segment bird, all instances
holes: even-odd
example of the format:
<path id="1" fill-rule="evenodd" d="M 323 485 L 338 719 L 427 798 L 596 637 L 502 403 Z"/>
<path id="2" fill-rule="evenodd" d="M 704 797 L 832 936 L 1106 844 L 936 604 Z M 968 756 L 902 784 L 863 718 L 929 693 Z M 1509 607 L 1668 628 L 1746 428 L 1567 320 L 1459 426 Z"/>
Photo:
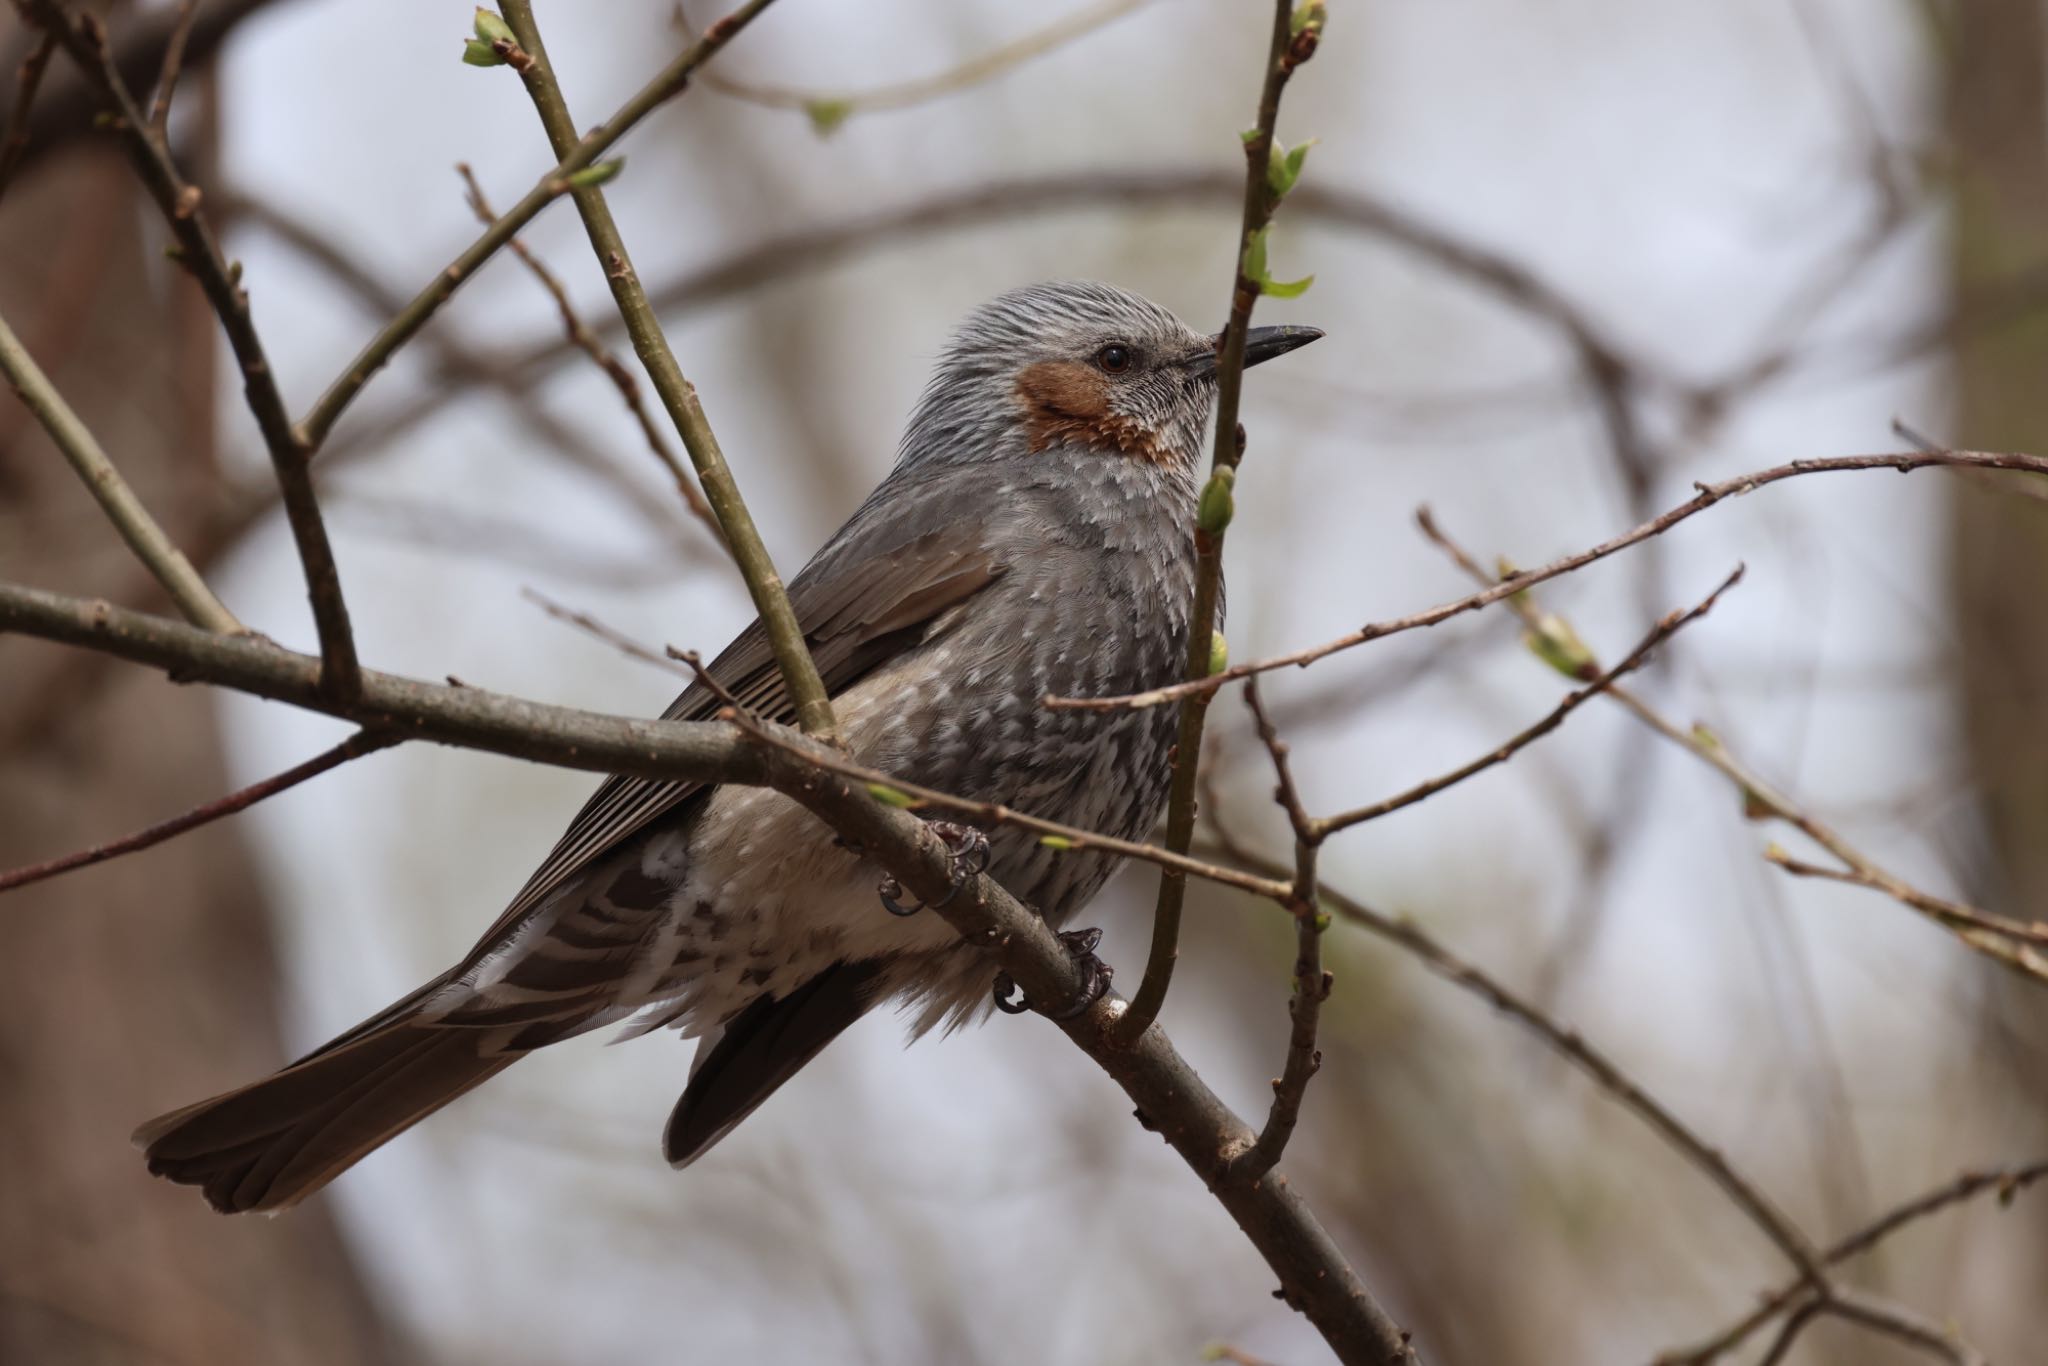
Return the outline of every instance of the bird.
<path id="1" fill-rule="evenodd" d="M 951 336 L 913 410 L 891 471 L 789 585 L 788 594 L 852 757 L 864 765 L 963 797 L 1133 840 L 1151 830 L 1167 801 L 1175 709 L 1047 709 L 1047 695 L 1125 695 L 1176 681 L 1185 672 L 1197 565 L 1194 530 L 1221 343 L 1141 296 L 1104 283 L 1064 280 L 1017 287 L 976 308 Z M 412 993 L 278 1073 L 147 1122 L 134 1133 L 151 1173 L 192 1186 L 219 1212 L 276 1211 L 301 1201 L 386 1142 L 537 1048 L 615 1023 L 627 1038 L 670 1027 L 700 1043 L 663 1135 L 664 1157 L 677 1168 L 693 1163 L 869 1009 L 898 1000 L 914 1037 L 982 1017 L 993 1000 L 989 962 L 936 915 L 877 900 L 883 872 L 793 801 L 769 789 L 616 776 L 606 778 L 505 911 L 462 960 Z M 1070 921 L 1115 870 L 1108 854 L 1052 847 L 1028 831 L 946 826 L 944 838 L 1057 929 Z M 703 720 L 734 704 L 761 720 L 789 724 L 796 717 L 763 627 L 757 619 L 666 710 L 667 719 Z M 1243 364 L 1256 365 L 1322 337 L 1315 327 L 1263 326 L 1248 331 Z M 1076 953 L 1093 950 L 1094 932 L 1069 932 Z"/>

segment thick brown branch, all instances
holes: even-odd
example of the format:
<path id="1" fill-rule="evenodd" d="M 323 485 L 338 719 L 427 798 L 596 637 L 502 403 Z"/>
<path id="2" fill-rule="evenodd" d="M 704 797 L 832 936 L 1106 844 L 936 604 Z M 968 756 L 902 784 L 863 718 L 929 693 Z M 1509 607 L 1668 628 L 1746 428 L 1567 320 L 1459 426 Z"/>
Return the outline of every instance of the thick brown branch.
<path id="1" fill-rule="evenodd" d="M 397 736 L 363 730 L 307 762 L 119 839 L 52 860 L 0 874 L 0 893 L 154 846 L 183 833 L 241 811 L 261 801 L 307 781 L 353 759 L 397 743 Z"/>
<path id="2" fill-rule="evenodd" d="M 770 786 L 804 805 L 869 854 L 1038 1000 L 1072 1001 L 1084 987 L 1076 963 L 1048 925 L 983 874 L 954 891 L 954 856 L 923 821 L 829 770 L 843 755 L 788 731 L 772 746 L 726 722 L 643 721 L 544 705 L 465 687 L 436 685 L 365 671 L 360 696 L 343 702 L 320 690 L 318 662 L 255 637 L 222 636 L 104 604 L 0 583 L 0 628 L 110 653 L 187 679 L 211 682 L 374 725 L 404 739 L 430 740 L 581 769 L 663 778 Z M 1304 1312 L 1346 1362 L 1413 1362 L 1405 1336 L 1371 1297 L 1307 1207 L 1281 1175 L 1252 1183 L 1230 1179 L 1225 1157 L 1255 1140 L 1155 1027 L 1130 1046 L 1111 1044 L 1110 1032 L 1125 1003 L 1108 994 L 1087 1012 L 1059 1026 L 1127 1092 L 1139 1109 L 1210 1187 L 1278 1276 L 1287 1302 Z"/>

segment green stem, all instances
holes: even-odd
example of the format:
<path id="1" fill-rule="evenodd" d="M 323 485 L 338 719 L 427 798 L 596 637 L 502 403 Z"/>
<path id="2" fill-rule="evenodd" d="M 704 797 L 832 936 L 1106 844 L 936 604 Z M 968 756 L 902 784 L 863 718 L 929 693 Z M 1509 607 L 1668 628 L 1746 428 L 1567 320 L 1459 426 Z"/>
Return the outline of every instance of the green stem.
<path id="1" fill-rule="evenodd" d="M 1234 258 L 1231 308 L 1220 347 L 1212 470 L 1237 466 L 1243 454 L 1238 420 L 1246 339 L 1259 285 L 1244 274 L 1243 258 L 1255 235 L 1266 226 L 1276 205 L 1267 184 L 1267 168 L 1282 90 L 1297 63 L 1289 51 L 1293 0 L 1277 0 L 1255 133 L 1245 142 L 1246 168 L 1241 236 Z M 1170 870 L 1162 873 L 1145 973 L 1128 1011 L 1117 1023 L 1117 1040 L 1127 1045 L 1136 1041 L 1158 1017 L 1174 971 L 1186 885 L 1185 875 Z M 1196 815 L 1198 767 L 1210 690 L 1192 691 L 1182 702 L 1170 784 L 1165 849 L 1185 855 L 1192 844 Z M 1190 621 L 1185 677 L 1192 681 L 1211 674 L 1212 644 L 1221 589 L 1223 533 L 1196 530 L 1197 579 Z"/>
<path id="2" fill-rule="evenodd" d="M 803 731 L 828 740 L 836 734 L 830 702 L 781 579 L 753 521 L 692 384 L 683 374 L 634 268 L 601 187 L 574 188 L 573 197 L 635 349 L 684 444 L 765 627 Z M 506 0 L 503 13 L 530 61 L 520 71 L 557 155 L 567 156 L 577 145 L 574 122 L 552 69 L 528 0 Z"/>

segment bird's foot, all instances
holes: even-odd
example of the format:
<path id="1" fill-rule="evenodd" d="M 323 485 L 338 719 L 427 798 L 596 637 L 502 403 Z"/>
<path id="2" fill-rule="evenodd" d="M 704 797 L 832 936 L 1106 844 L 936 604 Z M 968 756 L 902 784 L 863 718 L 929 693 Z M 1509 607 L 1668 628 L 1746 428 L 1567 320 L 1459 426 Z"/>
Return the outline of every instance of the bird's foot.
<path id="1" fill-rule="evenodd" d="M 1089 1009 L 1110 989 L 1114 969 L 1096 957 L 1094 950 L 1101 944 L 1102 932 L 1098 927 L 1058 933 L 1057 937 L 1073 958 L 1082 976 L 1082 985 L 1072 1000 L 1060 1009 L 1042 1011 L 1048 1018 L 1059 1021 L 1075 1018 Z M 999 972 L 994 983 L 993 1000 L 998 1010 L 1010 1014 L 1018 1014 L 1035 1008 L 1007 972 Z"/>
<path id="2" fill-rule="evenodd" d="M 976 827 L 947 821 L 933 821 L 927 826 L 943 843 L 951 856 L 950 887 L 944 897 L 930 905 L 934 908 L 942 907 L 950 902 L 969 881 L 987 870 L 991 855 L 989 840 L 985 833 Z M 901 917 L 911 916 L 926 908 L 925 903 L 902 904 L 904 889 L 894 875 L 886 875 L 878 885 L 878 897 L 889 914 Z"/>

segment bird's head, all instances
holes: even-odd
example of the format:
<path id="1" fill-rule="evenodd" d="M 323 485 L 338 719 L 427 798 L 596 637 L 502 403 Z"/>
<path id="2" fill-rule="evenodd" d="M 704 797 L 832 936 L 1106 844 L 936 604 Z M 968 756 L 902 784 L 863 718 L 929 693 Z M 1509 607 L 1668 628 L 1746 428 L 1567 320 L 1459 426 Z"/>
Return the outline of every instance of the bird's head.
<path id="1" fill-rule="evenodd" d="M 961 326 L 936 367 L 905 438 L 902 460 L 911 462 L 1025 458 L 1050 452 L 1148 462 L 1174 472 L 1196 468 L 1216 388 L 1217 338 L 1195 331 L 1169 311 L 1131 292 L 1094 282 L 1050 282 L 1013 289 L 977 309 Z M 1324 335 L 1314 327 L 1255 327 L 1248 338 L 1246 366 L 1279 356 Z"/>

